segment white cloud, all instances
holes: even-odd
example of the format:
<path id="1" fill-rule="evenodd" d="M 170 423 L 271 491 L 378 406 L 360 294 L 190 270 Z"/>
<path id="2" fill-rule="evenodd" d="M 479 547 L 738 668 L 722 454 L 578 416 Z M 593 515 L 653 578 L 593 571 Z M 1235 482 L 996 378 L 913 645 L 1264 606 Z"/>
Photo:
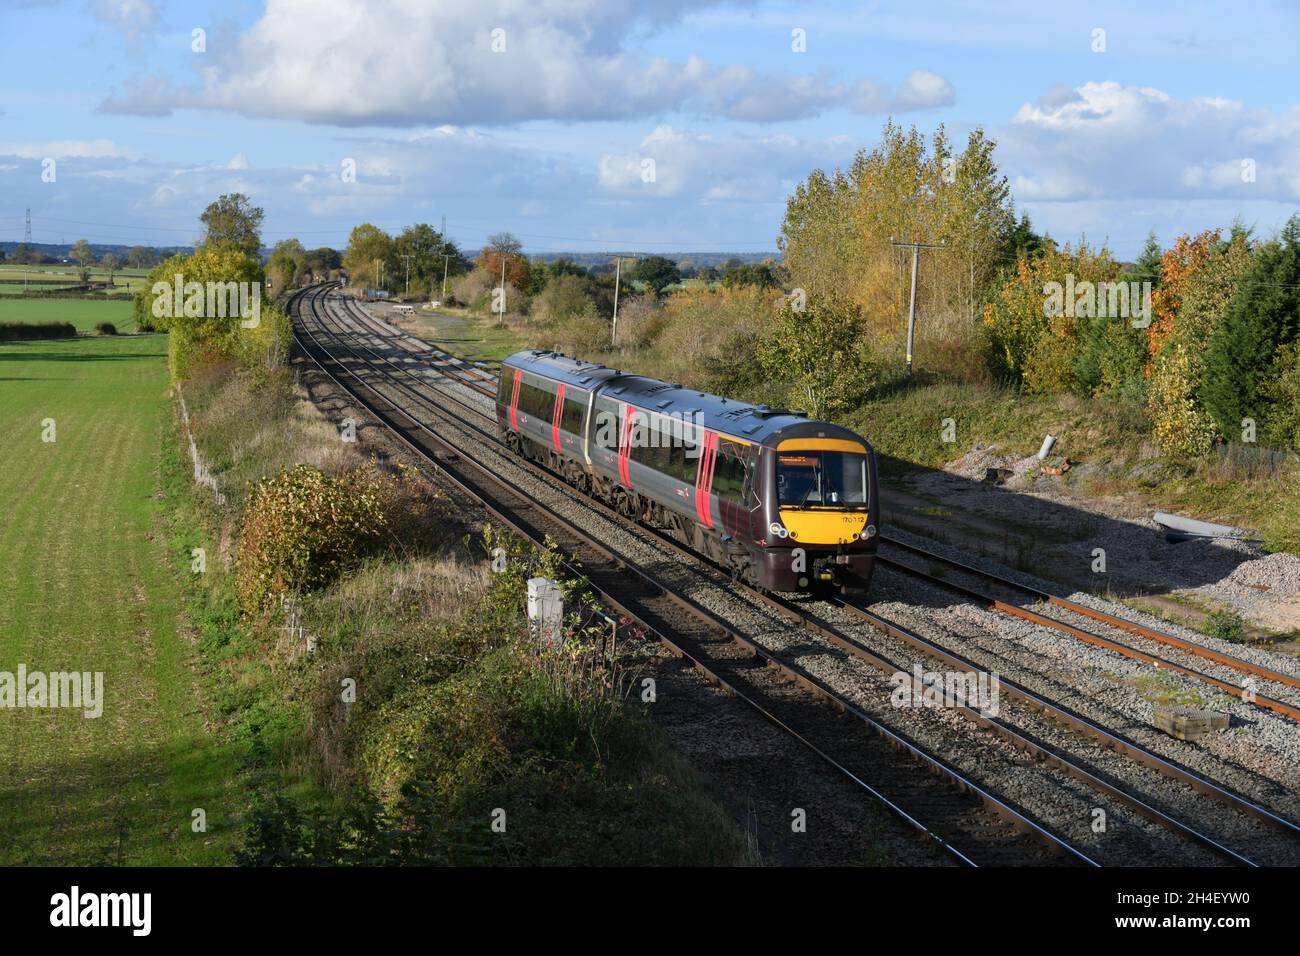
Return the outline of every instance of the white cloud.
<path id="1" fill-rule="evenodd" d="M 233 155 L 226 165 L 226 168 L 230 170 L 246 170 L 250 168 L 248 161 L 244 153 L 240 152 Z"/>
<path id="2" fill-rule="evenodd" d="M 29 159 L 43 159 L 49 156 L 56 159 L 77 158 L 130 158 L 136 155 L 133 151 L 119 146 L 109 139 L 102 138 L 91 140 L 63 140 L 24 144 L 0 144 L 0 155 L 6 155 Z"/>
<path id="3" fill-rule="evenodd" d="M 1163 198 L 1193 200 L 1215 195 L 1234 196 L 1243 201 L 1300 199 L 1300 180 L 1296 174 L 1300 157 L 1300 106 L 1279 114 L 1220 97 L 1176 98 L 1159 89 L 1106 81 L 1053 89 L 1035 103 L 1025 103 L 999 137 L 1001 162 L 1011 172 L 1014 195 L 1021 201 L 1059 201 Z M 1253 178 L 1244 174 L 1244 160 L 1253 160 Z"/>
<path id="4" fill-rule="evenodd" d="M 826 73 L 796 75 L 761 72 L 741 65 L 712 65 L 693 55 L 682 62 L 630 52 L 624 47 L 647 32 L 672 23 L 699 4 L 681 0 L 645 4 L 632 0 L 482 0 L 472 4 L 395 0 L 381 4 L 355 0 L 267 0 L 265 12 L 232 46 L 209 50 L 198 88 L 176 87 L 159 78 L 138 80 L 101 104 L 104 111 L 163 116 L 173 108 L 229 109 L 244 114 L 340 125 L 508 124 L 537 119 L 604 120 L 651 116 L 682 109 L 760 123 L 806 117 L 834 107 L 904 111 L 951 103 L 952 85 L 934 73 L 918 70 L 877 102 Z"/>

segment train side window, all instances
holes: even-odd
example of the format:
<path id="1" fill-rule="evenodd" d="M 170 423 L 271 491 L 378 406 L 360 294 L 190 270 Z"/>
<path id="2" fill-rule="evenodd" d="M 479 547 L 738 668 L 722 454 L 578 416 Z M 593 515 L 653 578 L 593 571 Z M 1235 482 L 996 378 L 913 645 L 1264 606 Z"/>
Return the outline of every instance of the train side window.
<path id="1" fill-rule="evenodd" d="M 618 449 L 621 422 L 619 415 L 618 403 L 602 397 L 597 397 L 595 404 L 592 425 L 593 433 L 592 437 L 597 447 L 613 451 Z"/>
<path id="2" fill-rule="evenodd" d="M 561 429 L 576 435 L 581 435 L 586 406 L 586 393 L 579 392 L 572 394 L 566 391 L 561 421 Z"/>
<path id="3" fill-rule="evenodd" d="M 723 440 L 719 442 L 718 453 L 715 461 L 712 491 L 720 497 L 729 499 L 738 503 L 742 501 L 746 470 L 744 458 L 744 447 L 732 442 Z"/>

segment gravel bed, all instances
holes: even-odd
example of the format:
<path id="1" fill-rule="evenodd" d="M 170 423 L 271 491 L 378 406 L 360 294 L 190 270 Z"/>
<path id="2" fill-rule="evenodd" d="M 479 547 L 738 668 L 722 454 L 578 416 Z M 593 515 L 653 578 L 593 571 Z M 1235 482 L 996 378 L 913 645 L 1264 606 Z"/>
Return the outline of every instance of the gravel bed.
<path id="1" fill-rule="evenodd" d="M 977 566 L 987 565 L 987 569 L 1007 578 L 1099 610 L 1172 635 L 1209 649 L 1228 654 L 1267 668 L 1300 678 L 1300 659 L 1288 654 L 1278 653 L 1261 647 L 1236 643 L 1219 639 L 1120 603 L 1108 600 L 1086 591 L 1077 591 L 1062 594 L 1063 589 L 1059 585 L 1014 568 L 990 562 L 987 557 L 974 557 L 961 549 L 899 528 L 890 527 L 887 532 L 900 541 L 932 551 L 937 554 Z M 1279 562 L 1278 558 L 1295 558 L 1288 555 L 1272 555 L 1271 565 L 1285 564 L 1289 569 L 1291 561 Z M 924 562 L 923 558 L 903 552 L 900 558 Z M 1251 569 L 1258 562 L 1238 565 L 1238 570 Z M 888 553 L 888 543 L 883 543 L 883 553 Z M 1192 658 L 1205 664 L 1211 663 L 1202 658 Z M 1244 570 L 1246 576 L 1259 572 Z M 1128 638 L 1137 636 L 1121 631 Z M 1168 650 L 1174 650 L 1166 645 L 1158 645 Z M 1270 689 L 1280 685 L 1269 684 Z M 950 570 L 955 576 L 960 572 Z M 1161 656 L 1168 656 L 1162 649 Z"/>
<path id="2" fill-rule="evenodd" d="M 1136 693 L 1130 682 L 1151 671 L 1150 667 L 1067 637 L 1055 631 L 952 599 L 939 588 L 900 574 L 884 571 L 873 586 L 874 612 L 1139 744 L 1162 757 L 1221 784 L 1292 820 L 1300 814 L 1300 796 L 1293 788 L 1300 772 L 1300 745 L 1293 722 L 1222 694 L 1222 702 L 1235 724 L 1225 733 L 1208 735 L 1195 744 L 1178 740 L 1151 727 L 1151 704 Z M 1300 856 L 1295 841 L 1279 840 L 1276 831 L 1200 795 L 1181 784 L 1097 745 L 1033 712 L 1025 729 L 1080 757 L 1090 765 L 1129 783 L 1136 793 L 1149 794 L 1157 805 L 1186 821 L 1204 820 L 1201 828 L 1211 834 L 1223 833 L 1231 846 L 1254 857 L 1282 859 L 1293 864 Z M 1205 685 L 1166 672 L 1163 677 Z M 854 627 L 846 615 L 841 629 Z M 829 621 L 841 627 L 841 620 L 827 614 Z M 1042 727 L 1055 728 L 1049 736 Z"/>

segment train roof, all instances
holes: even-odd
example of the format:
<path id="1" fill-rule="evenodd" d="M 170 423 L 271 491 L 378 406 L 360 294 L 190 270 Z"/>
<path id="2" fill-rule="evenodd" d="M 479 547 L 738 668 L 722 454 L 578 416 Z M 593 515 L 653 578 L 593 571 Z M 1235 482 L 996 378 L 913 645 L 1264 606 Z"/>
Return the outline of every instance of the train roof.
<path id="1" fill-rule="evenodd" d="M 680 385 L 624 372 L 596 363 L 584 362 L 557 352 L 542 350 L 527 350 L 510 356 L 503 361 L 503 366 L 518 367 L 560 382 L 586 389 L 598 389 L 601 395 L 651 411 L 700 422 L 704 428 L 759 444 L 771 444 L 782 438 L 802 436 L 837 437 L 867 442 L 850 430 L 837 425 L 810 419 L 801 412 L 748 403 L 686 388 Z"/>

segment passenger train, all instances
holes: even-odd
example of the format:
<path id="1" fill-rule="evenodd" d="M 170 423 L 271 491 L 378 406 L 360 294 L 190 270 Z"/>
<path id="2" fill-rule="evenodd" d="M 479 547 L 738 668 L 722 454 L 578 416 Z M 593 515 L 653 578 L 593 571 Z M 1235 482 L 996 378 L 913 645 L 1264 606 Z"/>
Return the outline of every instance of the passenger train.
<path id="1" fill-rule="evenodd" d="M 800 413 L 718 397 L 545 350 L 525 350 L 503 361 L 496 401 L 500 435 L 511 449 L 550 468 L 576 487 L 613 505 L 624 515 L 663 530 L 761 589 L 783 592 L 839 589 L 841 593 L 859 592 L 867 588 L 873 571 L 879 522 L 875 457 L 870 443 L 846 428 L 807 418 Z"/>

